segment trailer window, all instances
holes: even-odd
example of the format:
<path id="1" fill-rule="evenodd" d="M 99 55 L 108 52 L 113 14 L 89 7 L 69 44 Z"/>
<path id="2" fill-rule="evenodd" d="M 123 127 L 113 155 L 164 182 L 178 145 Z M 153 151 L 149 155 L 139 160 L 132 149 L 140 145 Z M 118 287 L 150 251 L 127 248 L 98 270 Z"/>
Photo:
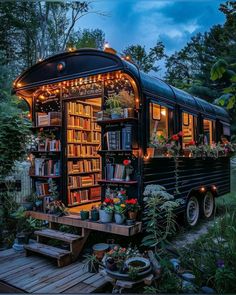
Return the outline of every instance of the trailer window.
<path id="1" fill-rule="evenodd" d="M 189 114 L 190 113 L 183 112 L 182 115 L 182 129 L 183 135 L 182 140 L 183 148 L 187 145 L 193 143 L 194 139 L 194 119 L 193 115 Z"/>
<path id="2" fill-rule="evenodd" d="M 204 144 L 211 145 L 213 142 L 213 121 L 204 119 L 203 122 L 203 131 L 204 139 L 203 137 Z"/>
<path id="3" fill-rule="evenodd" d="M 150 119 L 150 141 L 149 139 L 150 144 L 157 144 L 163 139 L 167 139 L 168 135 L 168 108 L 155 103 L 151 103 L 149 107 Z"/>

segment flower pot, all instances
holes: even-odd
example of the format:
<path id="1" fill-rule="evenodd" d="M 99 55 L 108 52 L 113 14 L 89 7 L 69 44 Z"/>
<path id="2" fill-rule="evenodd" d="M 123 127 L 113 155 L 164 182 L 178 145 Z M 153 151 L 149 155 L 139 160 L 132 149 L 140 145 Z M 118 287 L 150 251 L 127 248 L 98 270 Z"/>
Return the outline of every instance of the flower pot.
<path id="1" fill-rule="evenodd" d="M 106 268 L 110 270 L 111 271 L 116 271 L 117 269 L 117 265 L 113 258 L 109 257 L 106 259 L 106 261 L 105 265 L 106 263 Z"/>
<path id="2" fill-rule="evenodd" d="M 123 224 L 125 220 L 125 218 L 124 214 L 119 213 L 115 213 L 114 215 L 116 224 Z"/>
<path id="3" fill-rule="evenodd" d="M 89 211 L 80 211 L 81 220 L 85 220 L 89 219 Z"/>
<path id="4" fill-rule="evenodd" d="M 104 223 L 108 223 L 112 222 L 113 216 L 113 212 L 108 212 L 104 210 L 100 209 L 99 212 L 99 217 L 101 222 Z"/>
<path id="5" fill-rule="evenodd" d="M 94 221 L 98 221 L 99 219 L 99 214 L 98 210 L 91 210 L 91 220 Z"/>
<path id="6" fill-rule="evenodd" d="M 128 211 L 128 215 L 129 219 L 134 220 L 138 219 L 137 218 L 137 213 L 139 212 Z"/>
<path id="7" fill-rule="evenodd" d="M 96 259 L 102 260 L 107 250 L 108 252 L 109 248 L 109 245 L 105 243 L 98 243 L 100 244 L 96 244 L 92 247 L 93 249 L 94 255 L 98 258 Z"/>

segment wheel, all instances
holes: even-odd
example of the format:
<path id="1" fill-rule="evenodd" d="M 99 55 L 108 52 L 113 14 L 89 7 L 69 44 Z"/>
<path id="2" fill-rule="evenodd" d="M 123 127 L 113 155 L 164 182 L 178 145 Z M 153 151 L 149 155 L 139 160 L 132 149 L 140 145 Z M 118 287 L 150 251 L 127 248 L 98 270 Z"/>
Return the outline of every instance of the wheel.
<path id="1" fill-rule="evenodd" d="M 186 208 L 186 219 L 187 225 L 192 227 L 196 225 L 199 219 L 200 211 L 199 201 L 198 201 L 197 197 L 193 196 L 191 196 L 188 200 Z"/>
<path id="2" fill-rule="evenodd" d="M 202 199 L 201 204 L 201 213 L 202 217 L 207 219 L 211 218 L 214 212 L 215 208 L 215 199 L 212 193 L 213 192 L 208 191 L 204 196 Z"/>

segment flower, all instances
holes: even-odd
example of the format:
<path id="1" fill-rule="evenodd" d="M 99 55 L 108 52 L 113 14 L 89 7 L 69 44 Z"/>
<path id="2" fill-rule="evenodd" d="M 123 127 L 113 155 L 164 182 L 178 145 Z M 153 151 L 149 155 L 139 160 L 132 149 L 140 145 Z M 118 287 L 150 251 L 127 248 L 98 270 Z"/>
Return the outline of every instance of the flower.
<path id="1" fill-rule="evenodd" d="M 125 208 L 127 206 L 124 204 L 119 205 L 123 208 Z"/>
<path id="2" fill-rule="evenodd" d="M 179 136 L 176 134 L 175 133 L 172 137 L 172 140 L 177 141 L 179 140 Z"/>
<path id="3" fill-rule="evenodd" d="M 113 204 L 113 199 L 107 198 L 105 198 L 104 201 L 105 204 Z"/>
<path id="4" fill-rule="evenodd" d="M 195 145 L 195 141 L 193 140 L 192 140 L 187 144 L 190 145 Z"/>
<path id="5" fill-rule="evenodd" d="M 130 204 L 134 205 L 137 204 L 137 199 L 131 198 L 133 199 L 126 200 L 126 204 Z"/>
<path id="6" fill-rule="evenodd" d="M 114 198 L 113 200 L 114 204 L 116 204 L 120 202 L 120 199 L 118 198 Z"/>
<path id="7" fill-rule="evenodd" d="M 124 166 L 127 166 L 131 164 L 131 160 L 125 159 L 123 162 Z"/>

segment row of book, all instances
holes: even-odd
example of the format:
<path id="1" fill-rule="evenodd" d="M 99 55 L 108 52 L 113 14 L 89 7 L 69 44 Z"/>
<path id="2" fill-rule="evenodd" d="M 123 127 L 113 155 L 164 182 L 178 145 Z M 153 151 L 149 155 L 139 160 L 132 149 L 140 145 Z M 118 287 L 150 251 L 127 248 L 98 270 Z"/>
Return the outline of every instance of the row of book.
<path id="1" fill-rule="evenodd" d="M 45 141 L 42 142 L 42 140 L 38 145 L 38 151 L 61 151 L 61 141 L 59 140 L 52 140 L 48 138 L 46 138 Z"/>
<path id="2" fill-rule="evenodd" d="M 56 160 L 39 158 L 35 158 L 34 162 L 35 170 L 35 175 L 38 176 L 60 176 L 60 160 Z"/>
<path id="3" fill-rule="evenodd" d="M 88 157 L 97 156 L 97 146 L 86 145 L 74 144 L 67 144 L 67 156 L 70 157 Z"/>
<path id="4" fill-rule="evenodd" d="M 97 182 L 97 181 L 101 179 L 101 175 L 99 174 L 92 174 L 94 175 L 80 176 L 68 176 L 68 187 L 73 188 L 77 188 L 91 186 L 95 185 Z"/>
<path id="5" fill-rule="evenodd" d="M 67 130 L 67 141 L 69 142 L 88 143 L 86 144 L 93 143 L 100 143 L 100 139 L 101 137 L 100 132 L 95 131 L 93 132 L 84 131 L 74 130 Z"/>
<path id="6" fill-rule="evenodd" d="M 87 189 L 80 190 L 74 191 L 68 191 L 69 203 L 71 205 L 78 205 L 78 204 L 86 202 L 90 200 L 97 200 L 101 198 L 101 187 L 97 186 L 99 187 L 95 187 Z"/>
<path id="7" fill-rule="evenodd" d="M 83 129 L 91 129 L 91 119 L 84 118 L 77 116 L 72 115 L 68 115 L 67 122 L 68 126 L 75 127 Z"/>
<path id="8" fill-rule="evenodd" d="M 45 182 L 36 181 L 35 183 L 35 187 L 37 196 L 43 196 L 50 195 L 49 188 L 49 183 Z"/>
<path id="9" fill-rule="evenodd" d="M 113 164 L 107 163 L 105 167 L 105 174 L 106 180 L 124 180 L 126 175 L 125 172 L 125 166 L 122 164 Z"/>
<path id="10" fill-rule="evenodd" d="M 86 105 L 76 102 L 70 102 L 66 105 L 68 105 L 68 114 L 74 114 L 78 115 L 91 116 L 91 115 L 93 112 L 92 106 L 88 105 Z"/>
<path id="11" fill-rule="evenodd" d="M 67 162 L 68 172 L 69 174 L 78 173 L 88 172 L 99 171 L 100 169 L 100 159 L 92 159 L 88 160 L 84 159 L 86 160 L 73 161 L 69 161 Z"/>
<path id="12" fill-rule="evenodd" d="M 49 112 L 47 113 L 36 113 L 36 126 L 40 126 L 57 125 L 61 125 L 61 112 Z"/>
<path id="13" fill-rule="evenodd" d="M 107 142 L 107 146 L 108 150 L 128 150 L 132 149 L 132 127 L 131 125 L 127 125 L 120 131 L 121 130 L 112 131 L 108 131 L 106 134 Z"/>

